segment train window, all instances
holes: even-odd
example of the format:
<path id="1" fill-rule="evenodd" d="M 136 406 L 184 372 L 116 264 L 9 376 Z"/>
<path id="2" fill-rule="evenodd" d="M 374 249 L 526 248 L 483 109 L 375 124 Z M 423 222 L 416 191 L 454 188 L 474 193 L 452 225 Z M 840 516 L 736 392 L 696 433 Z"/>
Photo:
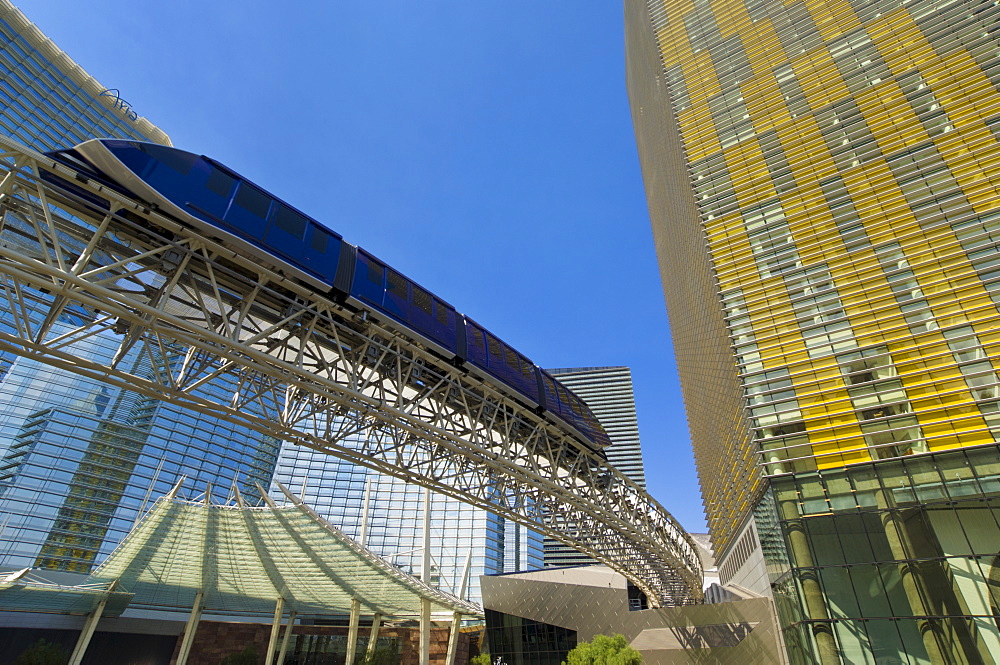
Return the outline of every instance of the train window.
<path id="1" fill-rule="evenodd" d="M 135 173 L 141 176 L 146 176 L 146 169 L 150 166 L 151 158 L 146 151 L 142 150 L 140 145 L 133 142 L 119 141 L 108 141 L 104 144 L 113 154 L 118 159 L 127 167 Z"/>
<path id="2" fill-rule="evenodd" d="M 380 287 L 382 287 L 384 283 L 384 269 L 381 265 L 370 260 L 366 260 L 367 266 L 367 277 L 368 281 Z"/>
<path id="3" fill-rule="evenodd" d="M 308 221 L 306 217 L 284 205 L 280 205 L 274 220 L 275 226 L 295 237 L 299 239 L 303 238 L 306 227 Z"/>
<path id="4" fill-rule="evenodd" d="M 430 294 L 420 287 L 414 285 L 412 289 L 413 297 L 413 303 L 422 311 L 429 316 L 432 315 L 432 299 Z"/>
<path id="5" fill-rule="evenodd" d="M 475 326 L 470 326 L 472 333 L 472 340 L 474 347 L 481 349 L 485 349 L 486 345 L 484 333 L 481 329 Z"/>
<path id="6" fill-rule="evenodd" d="M 519 356 L 520 361 L 521 365 L 521 373 L 528 381 L 534 380 L 535 376 L 533 363 L 532 363 L 523 356 Z"/>
<path id="7" fill-rule="evenodd" d="M 563 407 L 566 407 L 562 410 L 565 412 L 571 411 L 572 401 L 571 397 L 568 391 L 565 387 L 560 384 L 557 384 L 557 388 L 559 396 L 560 401 Z"/>
<path id="8" fill-rule="evenodd" d="M 220 196 L 228 199 L 236 179 L 218 168 L 211 168 L 206 183 L 206 188 Z"/>
<path id="9" fill-rule="evenodd" d="M 328 245 L 331 234 L 319 226 L 313 225 L 313 231 L 310 245 L 313 250 L 317 252 L 325 253 Z"/>
<path id="10" fill-rule="evenodd" d="M 409 320 L 411 312 L 409 304 L 409 283 L 407 279 L 400 274 L 390 269 L 387 271 L 387 284 L 383 306 L 386 310 L 395 315 L 404 321 Z"/>
<path id="11" fill-rule="evenodd" d="M 407 280 L 400 274 L 390 269 L 388 275 L 387 290 L 389 294 L 405 300 L 407 297 Z"/>
<path id="12" fill-rule="evenodd" d="M 510 347 L 506 347 L 504 356 L 508 366 L 515 374 L 520 373 L 519 361 L 517 355 Z"/>
<path id="13" fill-rule="evenodd" d="M 559 396 L 554 379 L 543 370 L 542 372 L 543 386 L 545 391 L 546 401 L 546 406 L 549 410 L 557 413 L 561 413 L 561 407 L 559 403 Z"/>
<path id="14" fill-rule="evenodd" d="M 448 318 L 449 307 L 437 299 L 434 299 L 434 306 L 437 319 L 440 324 L 445 325 L 449 325 L 449 316 Z"/>
<path id="15" fill-rule="evenodd" d="M 499 369 L 503 364 L 503 356 L 500 344 L 495 338 L 491 337 L 488 340 L 488 348 L 490 359 L 490 366 L 494 369 Z"/>
<path id="16" fill-rule="evenodd" d="M 139 143 L 134 143 L 136 147 L 150 156 L 161 164 L 185 176 L 189 174 L 191 170 L 199 160 L 199 156 L 180 150 L 154 145 Z"/>
<path id="17" fill-rule="evenodd" d="M 384 298 L 384 267 L 359 249 L 356 255 L 356 260 L 354 280 L 350 290 L 352 295 L 364 301 L 377 306 L 381 306 Z"/>
<path id="18" fill-rule="evenodd" d="M 233 203 L 253 215 L 262 219 L 266 218 L 271 202 L 271 198 L 256 188 L 246 182 L 241 182 Z"/>

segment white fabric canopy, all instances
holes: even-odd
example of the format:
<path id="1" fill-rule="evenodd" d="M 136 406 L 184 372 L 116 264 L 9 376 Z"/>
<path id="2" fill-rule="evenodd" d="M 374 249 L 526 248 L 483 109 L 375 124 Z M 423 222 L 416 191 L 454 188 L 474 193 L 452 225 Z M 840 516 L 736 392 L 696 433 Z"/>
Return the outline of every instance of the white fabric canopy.
<path id="1" fill-rule="evenodd" d="M 88 582 L 119 582 L 119 589 L 135 595 L 130 607 L 190 610 L 198 592 L 204 592 L 204 610 L 270 616 L 279 597 L 284 598 L 285 608 L 303 614 L 348 614 L 353 598 L 360 601 L 363 613 L 413 617 L 419 614 L 421 597 L 429 599 L 435 610 L 481 616 L 481 607 L 431 587 L 390 564 L 343 534 L 286 491 L 292 504 L 281 508 L 269 500 L 266 507 L 247 507 L 187 502 L 169 496 L 161 498 L 114 552 L 92 575 Z"/>

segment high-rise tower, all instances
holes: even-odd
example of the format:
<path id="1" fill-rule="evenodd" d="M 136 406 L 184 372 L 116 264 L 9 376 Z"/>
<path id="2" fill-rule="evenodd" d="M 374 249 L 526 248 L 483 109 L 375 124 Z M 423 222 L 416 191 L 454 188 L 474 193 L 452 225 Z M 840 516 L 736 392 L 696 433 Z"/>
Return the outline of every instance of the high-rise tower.
<path id="1" fill-rule="evenodd" d="M 998 376 L 1000 345 L 1000 89 L 1000 5 L 976 0 L 875 0 L 823 3 L 798 0 L 626 0 L 628 86 L 677 358 L 704 498 L 722 581 L 775 596 L 793 663 L 1000 663 L 1000 481 Z"/>
<path id="2" fill-rule="evenodd" d="M 34 567 L 87 574 L 114 549 L 151 502 L 168 491 L 183 476 L 195 492 L 208 491 L 218 502 L 226 499 L 235 483 L 248 498 L 257 496 L 256 484 L 269 485 L 279 447 L 277 439 L 188 410 L 5 350 L 0 350 L 0 570 Z M 169 144 L 168 135 L 134 111 L 117 90 L 105 88 L 64 53 L 7 0 L 0 1 L 0 132 L 40 151 L 64 149 L 94 137 L 111 137 Z M 25 290 L 16 295 L 6 279 L 0 281 L 0 330 L 9 331 L 16 326 L 12 302 L 31 311 L 32 317 L 42 322 L 52 309 L 53 296 L 46 290 Z M 108 365 L 121 349 L 125 335 L 108 329 L 70 344 L 75 353 Z M 121 360 L 139 374 L 156 372 L 155 363 L 177 366 L 185 357 L 180 349 L 147 348 L 138 343 Z M 61 310 L 52 330 L 73 330 L 90 313 L 68 307 Z M 205 392 L 231 394 L 232 387 L 218 382 L 205 386 Z M 2 221 L 9 228 L 19 222 L 4 204 Z"/>
<path id="3" fill-rule="evenodd" d="M 561 383 L 578 395 L 591 409 L 606 431 L 612 443 L 605 451 L 609 461 L 639 486 L 645 488 L 645 477 L 631 375 L 629 367 L 589 367 L 578 368 L 552 369 L 548 370 Z M 554 539 L 546 537 L 544 541 L 545 553 L 544 561 L 546 566 L 585 565 L 596 563 L 593 559 Z"/>

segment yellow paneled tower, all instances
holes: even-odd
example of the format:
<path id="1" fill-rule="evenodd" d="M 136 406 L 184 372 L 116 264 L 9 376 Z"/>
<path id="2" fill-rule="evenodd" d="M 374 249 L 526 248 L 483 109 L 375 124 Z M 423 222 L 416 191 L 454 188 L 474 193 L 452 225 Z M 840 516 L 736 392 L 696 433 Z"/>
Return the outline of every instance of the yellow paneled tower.
<path id="1" fill-rule="evenodd" d="M 678 364 L 710 527 L 723 582 L 775 597 L 792 663 L 1000 663 L 1000 398 L 997 373 L 1000 361 L 1000 6 L 991 0 L 626 0 L 629 92 Z"/>

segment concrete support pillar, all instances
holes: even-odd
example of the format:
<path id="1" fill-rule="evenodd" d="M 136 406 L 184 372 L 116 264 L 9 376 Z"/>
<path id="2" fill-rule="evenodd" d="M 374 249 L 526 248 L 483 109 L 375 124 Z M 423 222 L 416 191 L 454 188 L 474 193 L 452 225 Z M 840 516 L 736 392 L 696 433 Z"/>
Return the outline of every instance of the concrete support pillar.
<path id="1" fill-rule="evenodd" d="M 80 665 L 101 617 L 106 606 L 109 596 L 105 595 L 93 612 L 87 618 L 84 625 L 77 642 L 68 662 L 68 665 Z M 114 589 L 113 584 L 109 591 Z"/>
<path id="2" fill-rule="evenodd" d="M 193 644 L 193 640 L 198 626 L 203 609 L 204 597 L 204 592 L 198 592 L 190 615 L 185 627 L 181 645 L 176 663 L 176 665 L 186 665 Z"/>
<path id="3" fill-rule="evenodd" d="M 283 665 L 286 655 L 290 639 L 297 614 L 295 611 L 290 612 L 288 622 L 285 629 L 276 665 Z"/>
<path id="4" fill-rule="evenodd" d="M 455 665 L 455 660 L 457 653 L 457 647 L 461 624 L 462 614 L 458 612 L 454 612 L 452 620 L 446 658 L 446 665 Z"/>
<path id="5" fill-rule="evenodd" d="M 429 665 L 431 601 L 426 598 L 421 598 L 421 604 L 419 626 L 419 665 Z"/>
<path id="6" fill-rule="evenodd" d="M 886 491 L 880 490 L 875 492 L 877 506 L 880 510 L 882 524 L 893 558 L 897 560 L 903 589 L 914 615 L 931 615 L 936 614 L 925 604 L 925 590 L 922 585 L 920 565 L 911 559 L 916 558 L 915 549 L 909 541 L 909 534 L 903 519 L 895 507 L 895 503 Z M 941 626 L 927 619 L 918 619 L 917 624 L 925 648 L 932 665 L 948 665 L 952 663 L 965 663 L 963 658 L 953 659 L 946 646 L 950 641 L 942 632 Z"/>
<path id="7" fill-rule="evenodd" d="M 824 596 L 814 564 L 801 516 L 799 514 L 796 500 L 778 498 L 781 519 L 785 522 L 788 534 L 787 539 L 794 566 L 802 569 L 797 572 L 806 606 L 808 618 L 817 622 L 812 624 L 812 630 L 817 649 L 820 665 L 839 665 L 841 662 Z"/>
<path id="8" fill-rule="evenodd" d="M 265 665 L 272 665 L 277 648 L 284 608 L 284 602 L 283 598 L 279 597 L 276 602 L 273 621 L 267 649 L 264 661 Z"/>
<path id="9" fill-rule="evenodd" d="M 372 625 L 366 650 L 366 657 L 370 659 L 373 655 L 376 649 L 377 640 L 382 620 L 382 615 L 378 613 L 373 614 Z"/>
<path id="10" fill-rule="evenodd" d="M 360 617 L 361 604 L 359 598 L 352 598 L 347 645 L 345 665 L 353 665 L 357 651 L 357 647 Z"/>

